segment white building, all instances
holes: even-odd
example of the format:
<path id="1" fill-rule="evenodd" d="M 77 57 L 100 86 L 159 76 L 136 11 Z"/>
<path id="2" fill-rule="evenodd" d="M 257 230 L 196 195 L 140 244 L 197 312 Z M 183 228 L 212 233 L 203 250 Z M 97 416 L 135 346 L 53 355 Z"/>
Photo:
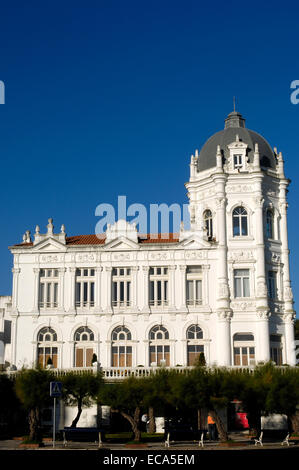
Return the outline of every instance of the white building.
<path id="1" fill-rule="evenodd" d="M 0 335 L 0 358 L 12 367 L 30 366 L 38 362 L 46 366 L 49 356 L 57 369 L 89 367 L 94 353 L 106 374 L 140 366 L 144 369 L 162 364 L 169 366 L 190 366 L 202 351 L 207 363 L 228 366 L 245 366 L 272 359 L 278 364 L 296 365 L 295 351 L 293 298 L 290 279 L 287 222 L 287 189 L 290 181 L 285 177 L 282 154 L 272 149 L 263 137 L 245 127 L 245 121 L 239 113 L 231 112 L 225 121 L 225 128 L 211 137 L 200 150 L 191 156 L 189 181 L 186 185 L 189 200 L 190 228 L 166 237 L 140 236 L 134 226 L 121 219 L 108 228 L 104 236 L 89 235 L 67 236 L 63 225 L 57 234 L 50 218 L 45 235 L 37 227 L 32 241 L 29 231 L 24 234 L 23 242 L 9 247 L 14 259 L 12 299 L 2 298 L 0 306 Z M 4 318 L 11 324 L 11 344 L 4 341 Z"/>

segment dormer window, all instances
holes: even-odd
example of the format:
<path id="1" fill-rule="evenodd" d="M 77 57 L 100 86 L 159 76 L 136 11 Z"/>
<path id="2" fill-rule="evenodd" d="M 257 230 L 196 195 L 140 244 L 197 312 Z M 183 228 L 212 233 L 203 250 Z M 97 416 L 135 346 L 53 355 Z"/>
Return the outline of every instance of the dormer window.
<path id="1" fill-rule="evenodd" d="M 242 169 L 243 167 L 243 156 L 240 154 L 235 154 L 233 157 L 234 165 L 234 169 Z"/>

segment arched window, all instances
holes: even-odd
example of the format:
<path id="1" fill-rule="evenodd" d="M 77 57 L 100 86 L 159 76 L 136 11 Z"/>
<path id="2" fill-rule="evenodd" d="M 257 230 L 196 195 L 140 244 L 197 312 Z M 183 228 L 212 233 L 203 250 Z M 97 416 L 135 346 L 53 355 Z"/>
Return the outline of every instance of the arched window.
<path id="1" fill-rule="evenodd" d="M 207 211 L 206 209 L 203 215 L 204 223 L 204 227 L 206 230 L 207 235 L 208 239 L 212 239 L 213 235 L 213 218 L 211 210 L 208 209 Z"/>
<path id="2" fill-rule="evenodd" d="M 272 210 L 273 209 L 267 209 L 266 214 L 266 234 L 267 238 L 273 239 L 274 237 L 274 214 Z"/>
<path id="3" fill-rule="evenodd" d="M 118 326 L 113 330 L 112 335 L 112 367 L 132 367 L 132 342 L 131 333 L 127 327 L 123 326 Z"/>
<path id="4" fill-rule="evenodd" d="M 242 366 L 255 365 L 255 354 L 254 337 L 252 333 L 236 333 L 233 338 L 234 356 L 234 365 L 238 366 Z"/>
<path id="5" fill-rule="evenodd" d="M 91 367 L 92 363 L 92 358 L 94 351 L 94 334 L 92 330 L 86 326 L 82 326 L 76 330 L 74 337 L 75 345 L 75 367 Z"/>
<path id="6" fill-rule="evenodd" d="M 37 358 L 38 364 L 42 367 L 46 367 L 50 359 L 55 369 L 56 367 L 57 369 L 58 359 L 57 334 L 53 328 L 49 327 L 43 327 L 39 332 L 37 336 L 38 341 L 37 352 Z"/>
<path id="7" fill-rule="evenodd" d="M 233 210 L 233 236 L 247 236 L 248 234 L 248 216 L 247 212 L 245 208 L 241 206 L 237 207 Z"/>
<path id="8" fill-rule="evenodd" d="M 201 328 L 197 325 L 191 325 L 187 330 L 187 365 L 190 366 L 194 365 L 197 359 L 201 353 L 204 353 L 203 337 L 203 333 Z"/>
<path id="9" fill-rule="evenodd" d="M 163 364 L 169 367 L 170 363 L 170 352 L 169 335 L 168 331 L 164 326 L 160 325 L 156 325 L 150 330 L 149 337 L 150 342 L 149 345 L 149 359 L 150 365 L 159 365 Z"/>

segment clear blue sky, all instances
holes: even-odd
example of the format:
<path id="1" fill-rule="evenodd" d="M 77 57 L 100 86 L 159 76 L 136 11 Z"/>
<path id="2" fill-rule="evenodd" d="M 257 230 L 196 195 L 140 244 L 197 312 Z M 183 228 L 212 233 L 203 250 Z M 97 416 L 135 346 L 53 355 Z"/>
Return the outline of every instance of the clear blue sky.
<path id="1" fill-rule="evenodd" d="M 1 206 L 0 253 L 0 294 L 10 294 L 12 258 L 7 246 L 20 242 L 26 229 L 33 231 L 38 223 L 44 233 L 48 217 L 53 217 L 56 230 L 64 223 L 68 235 L 94 233 L 96 205 L 105 202 L 115 204 L 118 195 L 126 195 L 129 203 L 187 203 L 184 183 L 189 178 L 189 159 L 195 148 L 200 148 L 211 134 L 223 128 L 224 118 L 232 109 L 232 96 L 237 96 L 237 109 L 244 115 L 248 127 L 260 133 L 274 146 L 283 152 L 287 176 L 292 179 L 289 195 L 289 240 L 291 252 L 292 283 L 296 300 L 299 294 L 299 249 L 296 238 L 298 233 L 299 169 L 298 140 L 299 106 L 290 103 L 290 82 L 299 78 L 298 41 L 299 2 L 203 2 L 191 0 L 113 1 L 54 1 L 0 2 L 0 78 L 6 85 L 6 105 L 0 105 Z"/>

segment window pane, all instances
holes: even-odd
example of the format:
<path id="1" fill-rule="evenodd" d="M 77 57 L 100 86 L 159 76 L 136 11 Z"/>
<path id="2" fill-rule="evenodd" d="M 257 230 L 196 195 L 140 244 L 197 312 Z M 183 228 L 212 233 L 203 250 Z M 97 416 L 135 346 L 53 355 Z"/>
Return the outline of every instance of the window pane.
<path id="1" fill-rule="evenodd" d="M 198 301 L 202 299 L 202 283 L 199 279 L 197 282 L 196 280 L 196 300 Z"/>
<path id="2" fill-rule="evenodd" d="M 94 282 L 90 283 L 90 301 L 93 302 L 94 302 L 94 283 L 92 283 Z"/>
<path id="3" fill-rule="evenodd" d="M 150 301 L 154 301 L 154 281 L 150 281 Z"/>
<path id="4" fill-rule="evenodd" d="M 240 230 L 239 217 L 234 216 L 233 219 L 233 236 L 239 236 L 240 234 Z"/>
<path id="5" fill-rule="evenodd" d="M 243 282 L 244 294 L 245 297 L 250 297 L 250 293 L 249 280 L 248 278 L 243 278 Z"/>
<path id="6" fill-rule="evenodd" d="M 168 281 L 164 281 L 164 301 L 167 302 L 168 298 Z"/>
<path id="7" fill-rule="evenodd" d="M 192 301 L 193 299 L 193 281 L 187 281 L 187 286 L 186 284 L 187 290 L 187 299 L 188 301 Z"/>
<path id="8" fill-rule="evenodd" d="M 241 280 L 240 278 L 235 278 L 235 297 L 242 297 Z"/>
<path id="9" fill-rule="evenodd" d="M 244 217 L 243 215 L 242 220 L 242 235 L 245 236 L 248 234 L 247 221 L 247 217 Z"/>

